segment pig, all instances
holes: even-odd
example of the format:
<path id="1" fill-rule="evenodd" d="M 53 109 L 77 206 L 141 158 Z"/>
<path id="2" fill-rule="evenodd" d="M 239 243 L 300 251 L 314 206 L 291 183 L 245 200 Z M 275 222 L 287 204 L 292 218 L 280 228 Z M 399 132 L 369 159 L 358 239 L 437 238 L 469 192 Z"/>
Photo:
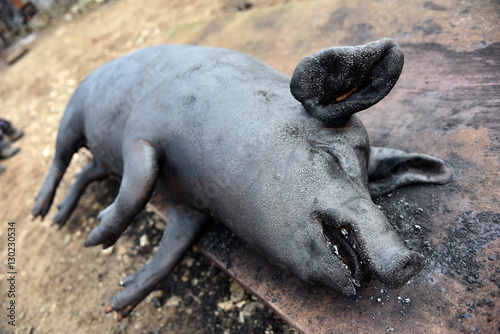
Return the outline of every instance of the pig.
<path id="1" fill-rule="evenodd" d="M 421 154 L 370 146 L 367 132 L 356 113 L 373 105 L 386 96 L 399 78 L 403 65 L 403 52 L 395 41 L 385 38 L 360 46 L 326 48 L 303 59 L 297 66 L 291 79 L 251 56 L 227 49 L 184 45 L 162 45 L 142 49 L 112 61 L 96 69 L 81 82 L 69 101 L 59 126 L 54 159 L 32 209 L 33 218 L 46 216 L 51 205 L 58 185 L 74 153 L 86 146 L 93 154 L 93 159 L 76 178 L 53 219 L 54 223 L 62 227 L 71 215 L 84 189 L 90 182 L 112 175 L 121 177 L 119 192 L 113 203 L 99 213 L 97 226 L 91 232 L 83 245 L 111 247 L 147 203 L 155 190 L 171 202 L 167 224 L 157 252 L 149 263 L 119 282 L 124 288 L 111 299 L 105 308 L 106 312 L 116 311 L 120 319 L 127 316 L 171 271 L 187 250 L 211 223 L 219 221 L 272 264 L 290 272 L 306 282 L 327 286 L 346 295 L 354 295 L 366 268 L 389 288 L 401 287 L 423 267 L 423 255 L 406 247 L 372 198 L 412 183 L 444 184 L 451 180 L 452 172 L 442 160 Z"/>

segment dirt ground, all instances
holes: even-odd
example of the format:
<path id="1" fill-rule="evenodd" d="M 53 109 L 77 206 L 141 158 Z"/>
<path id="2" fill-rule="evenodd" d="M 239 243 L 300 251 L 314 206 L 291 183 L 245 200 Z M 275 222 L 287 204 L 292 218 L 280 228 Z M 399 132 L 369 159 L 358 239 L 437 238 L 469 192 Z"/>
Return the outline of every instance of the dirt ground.
<path id="1" fill-rule="evenodd" d="M 89 187 L 67 225 L 60 230 L 49 226 L 56 209 L 51 210 L 43 222 L 29 220 L 29 212 L 51 162 L 58 125 L 66 103 L 79 82 L 91 71 L 103 63 L 144 46 L 167 43 L 183 43 L 208 44 L 234 48 L 251 53 L 257 50 L 260 58 L 288 74 L 303 56 L 326 46 L 362 43 L 387 35 L 409 43 L 443 43 L 453 50 L 474 50 L 500 41 L 498 26 L 498 6 L 493 1 L 478 7 L 465 1 L 420 1 L 352 2 L 353 6 L 368 8 L 361 18 L 339 2 L 335 11 L 320 10 L 327 1 L 256 0 L 251 2 L 223 0 L 212 1 L 198 0 L 147 1 L 119 0 L 105 3 L 83 14 L 68 15 L 43 30 L 24 57 L 9 67 L 0 63 L 0 114 L 27 133 L 18 143 L 22 151 L 13 158 L 1 161 L 7 170 L 0 176 L 0 317 L 0 332 L 33 333 L 289 333 L 296 332 L 250 296 L 195 250 L 191 251 L 163 285 L 164 293 L 156 292 L 141 303 L 129 318 L 119 323 L 113 314 L 104 315 L 104 305 L 120 289 L 116 285 L 121 279 L 143 265 L 151 258 L 164 225 L 153 213 L 143 212 L 110 254 L 98 248 L 83 248 L 83 242 L 90 231 L 97 223 L 95 217 L 115 196 L 118 184 L 116 180 L 103 181 Z M 16 279 L 15 283 L 16 328 L 8 325 L 5 311 L 7 307 L 8 274 L 7 235 L 10 221 L 14 223 L 16 235 Z M 77 154 L 62 182 L 54 203 L 58 203 L 81 168 L 89 159 L 83 154 Z M 245 18 L 253 23 L 253 30 L 247 33 L 241 20 L 240 10 L 250 13 Z M 390 30 L 393 16 L 406 23 L 403 30 Z M 417 4 L 426 10 L 425 15 L 418 16 L 408 9 Z M 319 3 L 307 16 L 302 16 L 306 3 Z M 252 13 L 257 10 L 267 13 L 267 21 Z M 288 36 L 302 35 L 300 44 Z M 277 38 L 265 38 L 271 31 L 275 31 Z M 390 10 L 377 7 L 388 2 Z M 317 21 L 303 22 L 313 16 Z M 290 2 L 298 5 L 282 7 Z M 224 35 L 218 35 L 224 25 Z"/>

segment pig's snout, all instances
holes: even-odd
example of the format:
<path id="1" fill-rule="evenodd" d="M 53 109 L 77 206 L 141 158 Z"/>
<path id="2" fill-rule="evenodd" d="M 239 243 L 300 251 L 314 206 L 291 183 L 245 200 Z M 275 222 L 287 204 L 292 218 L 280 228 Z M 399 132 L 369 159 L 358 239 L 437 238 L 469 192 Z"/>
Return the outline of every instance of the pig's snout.
<path id="1" fill-rule="evenodd" d="M 339 216 L 342 225 L 348 225 L 351 229 L 354 241 L 352 244 L 356 246 L 356 251 L 361 259 L 378 278 L 390 288 L 397 288 L 405 284 L 416 274 L 422 269 L 424 261 L 424 257 L 420 254 L 407 248 L 404 244 L 399 236 L 389 223 L 386 217 L 381 211 L 371 200 L 363 198 L 356 198 L 345 202 L 343 206 L 344 208 Z"/>
<path id="2" fill-rule="evenodd" d="M 395 252 L 384 258 L 376 259 L 373 260 L 374 271 L 380 280 L 389 288 L 398 288 L 405 284 L 415 275 L 421 270 L 424 262 L 424 257 L 419 253 L 403 248 L 405 249 L 394 250 Z"/>

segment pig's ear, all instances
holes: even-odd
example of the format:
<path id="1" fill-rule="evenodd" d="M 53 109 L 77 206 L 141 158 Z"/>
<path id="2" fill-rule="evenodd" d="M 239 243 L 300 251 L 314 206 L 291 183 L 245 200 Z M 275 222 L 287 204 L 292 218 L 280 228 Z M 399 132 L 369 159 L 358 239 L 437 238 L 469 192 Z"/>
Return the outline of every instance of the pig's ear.
<path id="1" fill-rule="evenodd" d="M 323 122 L 326 126 L 334 128 L 344 126 L 353 114 L 369 107 L 378 102 L 388 94 L 398 79 L 402 70 L 404 61 L 403 51 L 396 42 L 388 38 L 384 38 L 361 46 L 327 48 L 303 59 L 297 66 L 292 77 L 290 84 L 291 93 L 303 106 L 311 116 Z"/>
<path id="2" fill-rule="evenodd" d="M 376 197 L 387 193 L 399 187 L 414 183 L 444 184 L 450 181 L 452 177 L 452 171 L 442 160 L 422 154 L 412 153 L 408 153 L 399 150 L 387 148 L 371 147 L 368 168 L 369 186 L 369 190 L 372 197 Z"/>

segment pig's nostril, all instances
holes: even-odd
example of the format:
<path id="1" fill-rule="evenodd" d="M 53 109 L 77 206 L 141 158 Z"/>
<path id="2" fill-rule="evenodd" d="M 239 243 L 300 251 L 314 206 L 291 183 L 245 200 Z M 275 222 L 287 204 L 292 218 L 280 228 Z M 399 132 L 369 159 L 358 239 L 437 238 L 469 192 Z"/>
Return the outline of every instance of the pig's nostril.
<path id="1" fill-rule="evenodd" d="M 398 254 L 399 256 L 393 260 L 392 270 L 390 265 L 386 272 L 381 274 L 379 278 L 390 288 L 398 288 L 405 284 L 417 273 L 422 269 L 424 259 L 423 256 L 418 253 L 414 252 L 409 252 L 405 254 Z"/>
<path id="2" fill-rule="evenodd" d="M 401 269 L 401 277 L 404 278 L 411 278 L 419 269 L 421 267 L 412 262 L 407 262 L 409 263 L 405 263 L 403 267 Z"/>

